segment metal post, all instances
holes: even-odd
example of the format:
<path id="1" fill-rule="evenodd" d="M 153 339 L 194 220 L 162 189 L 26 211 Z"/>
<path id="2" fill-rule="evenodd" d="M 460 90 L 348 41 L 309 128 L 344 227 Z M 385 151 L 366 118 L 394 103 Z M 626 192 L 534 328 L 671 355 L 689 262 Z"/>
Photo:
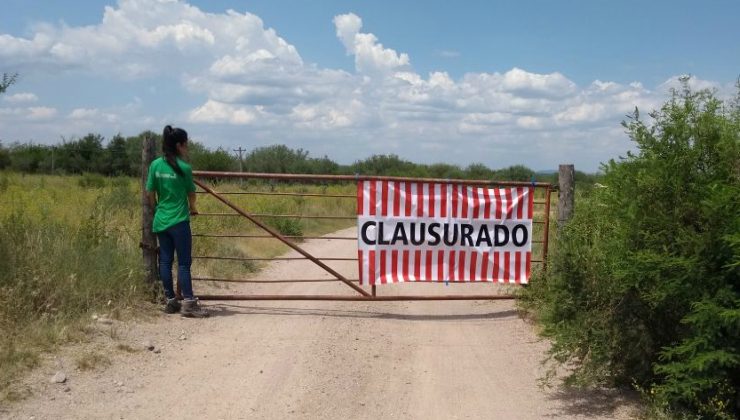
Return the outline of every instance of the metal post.
<path id="1" fill-rule="evenodd" d="M 548 244 L 549 246 L 549 231 L 550 211 L 551 193 L 551 189 L 549 185 L 546 188 L 545 208 L 544 233 L 543 241 L 542 256 L 543 272 L 547 270 Z"/>
<path id="2" fill-rule="evenodd" d="M 234 152 L 238 152 L 239 160 L 239 173 L 243 172 L 243 164 L 242 153 L 246 151 L 246 149 L 244 149 L 240 146 L 238 149 L 234 149 Z M 240 178 L 239 183 L 240 186 L 243 186 L 243 178 Z"/>
<path id="3" fill-rule="evenodd" d="M 143 139 L 142 156 L 141 195 L 142 213 L 142 234 L 140 246 L 142 250 L 144 272 L 144 276 L 146 283 L 154 288 L 157 282 L 157 243 L 155 234 L 152 231 L 152 226 L 154 215 L 154 208 L 150 205 L 146 188 L 149 165 L 154 160 L 156 153 L 155 139 L 148 136 Z"/>
<path id="4" fill-rule="evenodd" d="M 574 209 L 574 192 L 575 182 L 574 165 L 570 164 L 561 164 L 559 167 L 559 190 L 560 192 L 558 202 L 558 232 L 563 228 L 568 221 L 572 218 Z"/>

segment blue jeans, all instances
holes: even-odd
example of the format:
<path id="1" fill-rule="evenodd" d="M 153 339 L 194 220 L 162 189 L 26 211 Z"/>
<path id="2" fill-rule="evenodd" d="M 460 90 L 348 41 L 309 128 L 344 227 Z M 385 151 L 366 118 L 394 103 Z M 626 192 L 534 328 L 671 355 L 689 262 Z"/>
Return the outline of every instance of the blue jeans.
<path id="1" fill-rule="evenodd" d="M 183 298 L 188 299 L 192 299 L 193 295 L 191 275 L 191 267 L 192 259 L 191 255 L 192 245 L 192 239 L 189 221 L 183 221 L 169 228 L 165 231 L 157 233 L 159 241 L 159 273 L 163 286 L 165 295 L 169 300 L 176 297 L 173 287 L 172 267 L 174 259 L 175 250 L 176 251 L 178 260 L 178 280 Z"/>

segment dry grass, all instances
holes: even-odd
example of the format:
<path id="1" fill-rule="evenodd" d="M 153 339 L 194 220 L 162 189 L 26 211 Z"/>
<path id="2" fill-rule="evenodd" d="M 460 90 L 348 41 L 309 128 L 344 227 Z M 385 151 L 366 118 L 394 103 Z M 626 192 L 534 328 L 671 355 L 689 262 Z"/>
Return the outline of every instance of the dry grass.
<path id="1" fill-rule="evenodd" d="M 119 335 L 118 330 L 89 328 L 92 313 L 104 313 L 113 318 L 125 318 L 134 313 L 145 313 L 150 295 L 141 275 L 140 232 L 140 186 L 138 180 L 129 178 L 108 179 L 88 176 L 44 176 L 0 172 L 0 337 L 0 401 L 20 397 L 11 385 L 23 373 L 38 365 L 40 354 L 54 351 L 64 343 L 89 341 L 101 333 L 115 341 Z M 228 196 L 249 212 L 280 214 L 354 214 L 354 200 L 298 197 L 249 196 Z M 286 246 L 273 239 L 228 239 L 194 238 L 194 254 L 204 254 L 243 257 L 270 257 L 285 252 Z M 267 223 L 286 234 L 317 235 L 351 225 L 352 221 L 334 221 L 264 218 Z M 261 231 L 243 217 L 195 217 L 192 221 L 193 232 L 228 233 L 257 233 Z M 196 260 L 193 269 L 194 275 L 231 278 L 255 273 L 262 265 L 252 262 L 232 262 Z M 271 190 L 297 192 L 354 193 L 354 185 L 329 186 L 247 184 L 243 186 L 236 184 L 218 184 L 217 191 Z M 94 353 L 81 355 L 77 365 L 82 369 L 102 367 L 107 363 L 105 357 Z M 199 203 L 200 212 L 232 212 L 226 206 L 202 194 Z"/>
<path id="2" fill-rule="evenodd" d="M 126 353 L 136 353 L 141 351 L 127 344 L 123 343 L 120 343 L 115 346 L 116 350 Z"/>
<path id="3" fill-rule="evenodd" d="M 109 366 L 111 362 L 108 357 L 97 352 L 92 351 L 84 352 L 75 359 L 75 363 L 77 368 L 82 371 L 88 371 L 92 370 L 99 369 Z"/>

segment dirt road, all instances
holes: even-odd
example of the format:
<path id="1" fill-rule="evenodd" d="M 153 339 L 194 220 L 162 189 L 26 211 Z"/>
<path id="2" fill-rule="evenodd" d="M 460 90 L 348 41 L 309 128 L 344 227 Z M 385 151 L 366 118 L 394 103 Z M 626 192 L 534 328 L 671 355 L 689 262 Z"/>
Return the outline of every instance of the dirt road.
<path id="1" fill-rule="evenodd" d="M 537 382 L 542 373 L 540 363 L 548 344 L 537 339 L 532 326 L 518 317 L 513 301 L 483 302 L 479 301 L 431 302 L 276 302 L 207 304 L 215 315 L 206 320 L 191 320 L 163 314 L 151 323 L 111 326 L 115 342 L 140 350 L 142 341 L 151 341 L 160 351 L 110 352 L 113 365 L 86 373 L 74 369 L 75 354 L 65 353 L 58 360 L 39 370 L 29 381 L 34 396 L 0 413 L 0 417 L 27 419 L 192 419 L 501 419 L 578 418 L 629 418 L 633 408 L 618 396 L 540 389 Z M 343 284 L 310 283 L 235 287 L 228 290 L 270 293 L 355 293 Z M 259 275 L 263 279 L 328 277 L 311 263 L 277 262 Z M 411 285 L 380 287 L 378 293 L 482 293 L 478 285 Z M 320 255 L 356 255 L 353 242 L 335 241 L 309 241 L 305 246 Z M 49 384 L 48 377 L 63 369 L 69 379 L 63 384 Z M 351 277 L 355 271 L 355 262 L 331 265 Z M 354 228 L 340 234 L 352 234 Z"/>

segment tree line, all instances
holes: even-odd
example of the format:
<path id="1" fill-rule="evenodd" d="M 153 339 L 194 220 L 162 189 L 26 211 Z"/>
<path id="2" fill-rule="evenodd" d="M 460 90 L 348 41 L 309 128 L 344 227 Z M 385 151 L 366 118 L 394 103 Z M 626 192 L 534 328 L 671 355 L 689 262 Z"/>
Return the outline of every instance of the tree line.
<path id="1" fill-rule="evenodd" d="M 196 170 L 223 171 L 238 171 L 241 167 L 244 172 L 326 174 L 345 175 L 352 174 L 463 179 L 477 179 L 498 180 L 555 182 L 557 174 L 551 173 L 539 173 L 521 164 L 493 170 L 480 162 L 464 167 L 445 163 L 421 164 L 405 160 L 396 155 L 374 155 L 347 165 L 340 164 L 327 157 L 313 157 L 304 149 L 294 149 L 281 144 L 252 149 L 239 163 L 239 158 L 222 148 L 211 149 L 192 139 L 189 144 L 189 161 Z M 67 174 L 93 173 L 109 176 L 137 176 L 141 173 L 142 143 L 145 138 L 153 137 L 157 144 L 157 150 L 161 150 L 161 135 L 146 130 L 139 135 L 127 137 L 117 135 L 108 140 L 100 134 L 90 133 L 79 139 L 64 140 L 55 146 L 31 143 L 15 143 L 5 146 L 0 142 L 0 169 L 26 173 Z M 596 176 L 577 171 L 577 181 L 592 184 Z"/>

